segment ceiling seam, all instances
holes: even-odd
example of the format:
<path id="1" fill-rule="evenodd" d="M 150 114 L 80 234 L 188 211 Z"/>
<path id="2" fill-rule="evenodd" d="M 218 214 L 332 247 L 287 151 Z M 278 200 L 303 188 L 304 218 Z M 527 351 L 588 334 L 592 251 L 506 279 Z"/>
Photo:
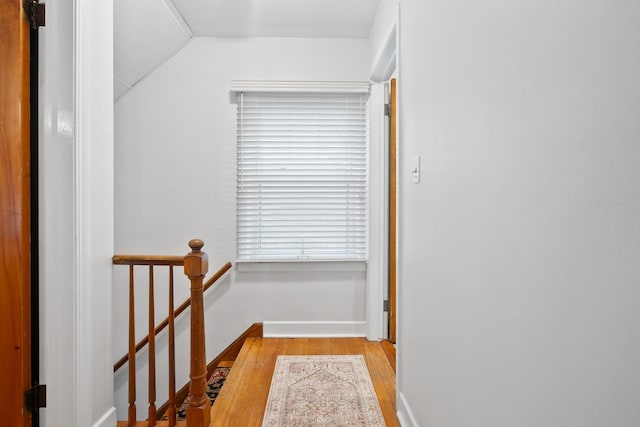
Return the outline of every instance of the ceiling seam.
<path id="1" fill-rule="evenodd" d="M 131 90 L 135 88 L 139 83 L 146 79 L 146 78 L 172 59 L 194 39 L 191 37 L 180 47 L 173 52 L 170 56 L 163 60 L 142 76 L 134 82 L 129 85 L 126 85 L 130 88 L 124 93 L 128 93 Z M 118 98 L 119 99 L 122 97 Z"/>
<path id="2" fill-rule="evenodd" d="M 190 38 L 190 39 L 194 37 L 194 33 L 190 26 L 185 19 L 179 10 L 175 5 L 172 0 L 159 0 L 165 7 L 170 13 L 175 21 L 181 29 L 186 37 Z"/>

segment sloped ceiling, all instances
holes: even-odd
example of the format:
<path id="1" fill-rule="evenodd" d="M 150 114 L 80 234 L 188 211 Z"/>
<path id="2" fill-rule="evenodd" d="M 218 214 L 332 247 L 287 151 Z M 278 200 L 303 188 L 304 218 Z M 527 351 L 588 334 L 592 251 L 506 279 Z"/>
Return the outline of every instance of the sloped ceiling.
<path id="1" fill-rule="evenodd" d="M 186 45 L 193 35 L 189 27 L 184 21 L 173 5 L 170 0 L 115 0 L 114 5 L 114 87 L 116 100 L 139 81 Z"/>
<path id="2" fill-rule="evenodd" d="M 173 0 L 178 9 L 198 36 L 245 37 L 249 36 L 264 37 L 307 37 L 330 38 L 367 38 L 378 4 L 378 0 L 221 0 L 215 1 Z"/>
<path id="3" fill-rule="evenodd" d="M 367 38 L 379 4 L 380 0 L 134 0 L 114 0 L 114 90 L 116 101 L 137 83 L 185 46 L 195 36 L 228 37 L 300 37 L 323 38 Z"/>

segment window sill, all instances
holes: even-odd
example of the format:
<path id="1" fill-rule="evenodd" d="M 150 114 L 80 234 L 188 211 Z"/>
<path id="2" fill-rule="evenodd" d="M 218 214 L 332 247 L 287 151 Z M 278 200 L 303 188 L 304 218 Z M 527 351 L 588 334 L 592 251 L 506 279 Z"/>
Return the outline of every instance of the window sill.
<path id="1" fill-rule="evenodd" d="M 324 271 L 363 272 L 367 270 L 367 262 L 363 260 L 290 260 L 236 260 L 235 264 L 238 272 L 295 272 L 299 271 L 303 272 L 320 271 Z"/>

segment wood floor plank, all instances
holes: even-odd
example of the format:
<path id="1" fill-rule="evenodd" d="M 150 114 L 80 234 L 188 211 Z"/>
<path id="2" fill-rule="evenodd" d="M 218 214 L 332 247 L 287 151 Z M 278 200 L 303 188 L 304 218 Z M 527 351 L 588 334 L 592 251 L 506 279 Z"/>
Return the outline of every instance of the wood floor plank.
<path id="1" fill-rule="evenodd" d="M 388 340 L 384 340 L 380 342 L 381 346 L 386 355 L 389 362 L 395 373 L 396 371 L 396 352 L 395 345 Z"/>
<path id="2" fill-rule="evenodd" d="M 333 338 L 329 339 L 311 338 L 248 338 L 237 358 L 221 392 L 211 410 L 211 425 L 223 427 L 228 426 L 261 426 L 276 361 L 278 355 L 339 355 L 362 354 L 368 367 L 386 424 L 392 427 L 399 426 L 395 408 L 395 374 L 379 342 L 370 342 L 363 338 Z"/>

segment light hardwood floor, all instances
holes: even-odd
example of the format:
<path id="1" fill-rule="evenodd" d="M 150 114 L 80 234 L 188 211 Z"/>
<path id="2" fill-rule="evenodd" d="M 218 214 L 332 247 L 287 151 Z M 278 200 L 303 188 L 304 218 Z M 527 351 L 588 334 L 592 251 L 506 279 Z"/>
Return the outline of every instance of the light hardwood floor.
<path id="1" fill-rule="evenodd" d="M 387 426 L 399 426 L 395 409 L 395 374 L 379 342 L 370 342 L 363 338 L 302 339 L 298 338 L 250 338 L 246 342 L 234 364 L 227 380 L 211 411 L 211 426 L 241 426 L 246 427 L 261 426 L 277 355 L 339 355 L 362 354 L 366 361 L 383 414 Z"/>

